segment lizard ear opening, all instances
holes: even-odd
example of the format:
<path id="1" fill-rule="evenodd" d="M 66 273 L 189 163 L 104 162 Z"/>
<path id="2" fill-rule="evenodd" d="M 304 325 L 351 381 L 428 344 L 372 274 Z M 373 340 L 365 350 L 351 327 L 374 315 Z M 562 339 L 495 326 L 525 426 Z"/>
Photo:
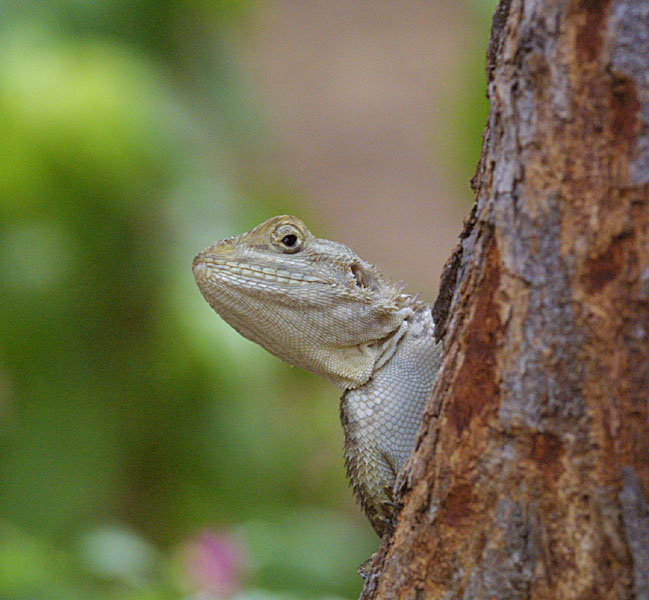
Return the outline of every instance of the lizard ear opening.
<path id="1" fill-rule="evenodd" d="M 350 266 L 351 272 L 355 279 L 358 287 L 370 289 L 376 292 L 379 288 L 379 281 L 375 275 L 358 263 L 355 263 Z"/>

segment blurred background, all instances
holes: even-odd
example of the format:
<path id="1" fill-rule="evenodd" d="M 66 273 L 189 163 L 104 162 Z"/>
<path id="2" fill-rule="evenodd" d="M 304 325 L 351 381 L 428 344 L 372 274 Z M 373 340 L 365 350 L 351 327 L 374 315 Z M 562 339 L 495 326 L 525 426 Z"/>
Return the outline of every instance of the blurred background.
<path id="1" fill-rule="evenodd" d="M 190 265 L 194 254 L 214 240 L 243 232 L 274 214 L 291 213 L 301 217 L 316 235 L 344 242 L 391 277 L 409 282 L 409 290 L 434 300 L 441 267 L 451 252 L 473 198 L 468 184 L 477 162 L 486 114 L 484 59 L 495 0 L 339 1 L 6 0 L 0 4 L 0 598 L 4 600 L 77 599 L 344 599 L 357 597 L 362 584 L 354 569 L 376 549 L 379 542 L 355 503 L 344 476 L 337 389 L 274 358 L 236 334 L 211 311 L 194 285 Z"/>

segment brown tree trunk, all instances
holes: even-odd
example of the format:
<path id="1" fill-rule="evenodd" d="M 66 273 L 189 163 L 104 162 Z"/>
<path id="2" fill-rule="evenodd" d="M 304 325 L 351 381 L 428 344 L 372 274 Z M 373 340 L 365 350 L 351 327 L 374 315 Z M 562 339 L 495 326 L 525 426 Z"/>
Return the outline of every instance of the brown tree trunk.
<path id="1" fill-rule="evenodd" d="M 446 355 L 415 453 L 408 465 L 402 488 L 404 506 L 395 534 L 383 543 L 361 598 L 370 599 L 649 599 L 649 0 L 501 0 L 495 16 L 488 58 L 488 94 L 492 105 L 475 183 L 476 203 L 456 254 L 449 260 L 434 313 Z"/>

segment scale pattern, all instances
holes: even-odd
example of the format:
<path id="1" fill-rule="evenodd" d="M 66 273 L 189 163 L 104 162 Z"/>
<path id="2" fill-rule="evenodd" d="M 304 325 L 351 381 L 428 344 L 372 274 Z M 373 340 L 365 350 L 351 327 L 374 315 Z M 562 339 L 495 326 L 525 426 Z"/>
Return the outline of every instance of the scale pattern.
<path id="1" fill-rule="evenodd" d="M 345 459 L 349 479 L 364 510 L 378 534 L 383 535 L 392 512 L 392 489 L 397 475 L 412 452 L 427 400 L 430 395 L 441 356 L 441 348 L 434 342 L 432 317 L 429 307 L 422 307 L 409 320 L 409 329 L 400 342 L 390 361 L 375 373 L 370 381 L 362 388 L 346 391 L 341 400 L 341 419 L 346 436 Z"/>

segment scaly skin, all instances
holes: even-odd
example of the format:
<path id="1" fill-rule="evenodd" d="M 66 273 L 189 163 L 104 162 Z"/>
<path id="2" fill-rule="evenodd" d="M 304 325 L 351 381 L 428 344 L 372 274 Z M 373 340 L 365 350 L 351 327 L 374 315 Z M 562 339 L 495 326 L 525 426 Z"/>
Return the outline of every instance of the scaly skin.
<path id="1" fill-rule="evenodd" d="M 384 280 L 378 270 L 342 244 L 314 237 L 299 219 L 288 215 L 269 219 L 249 232 L 214 243 L 196 256 L 193 263 L 194 277 L 205 299 L 221 317 L 243 335 L 287 362 L 322 376 L 345 390 L 341 402 L 341 418 L 345 435 L 345 458 L 350 483 L 378 535 L 385 533 L 392 514 L 390 501 L 397 474 L 412 451 L 426 402 L 431 392 L 440 357 L 440 349 L 433 339 L 433 324 L 430 307 L 401 292 L 400 287 Z"/>

